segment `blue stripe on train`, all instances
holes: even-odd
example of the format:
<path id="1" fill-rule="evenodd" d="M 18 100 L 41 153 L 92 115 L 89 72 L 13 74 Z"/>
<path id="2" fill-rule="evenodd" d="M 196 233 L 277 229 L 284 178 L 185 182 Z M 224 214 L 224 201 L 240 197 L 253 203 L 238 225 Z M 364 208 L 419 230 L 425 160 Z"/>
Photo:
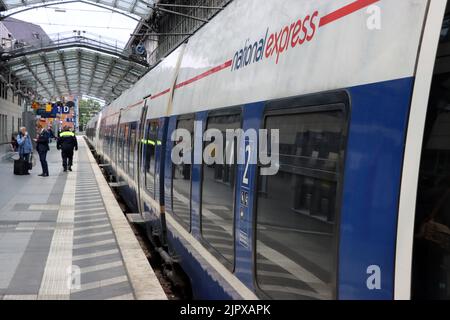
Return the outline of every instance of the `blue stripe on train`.
<path id="1" fill-rule="evenodd" d="M 346 155 L 341 217 L 338 271 L 338 298 L 343 299 L 393 299 L 395 250 L 400 183 L 404 153 L 405 138 L 414 78 L 408 78 L 348 88 L 351 101 L 350 127 Z M 191 278 L 196 297 L 214 299 L 237 298 L 236 294 L 220 275 L 215 272 L 202 257 L 195 258 L 189 245 L 180 239 L 174 230 L 167 230 L 170 245 L 180 257 L 182 266 Z M 253 291 L 253 255 L 252 248 L 247 249 L 240 246 L 236 238 L 236 265 L 235 274 Z M 244 129 L 260 126 L 264 103 L 256 103 L 245 106 L 244 115 Z M 193 182 L 193 234 L 199 239 L 198 185 L 201 180 L 199 174 L 200 167 L 194 167 Z M 381 290 L 371 290 L 366 286 L 369 275 L 366 270 L 371 266 L 378 266 L 381 270 Z M 250 210 L 248 219 L 237 224 L 237 235 L 241 229 L 247 230 L 250 238 L 248 243 L 253 243 L 253 231 L 254 211 Z M 165 183 L 166 195 L 170 193 L 170 162 L 166 162 Z M 176 119 L 172 117 L 168 123 L 170 132 L 176 128 Z M 205 121 L 205 113 L 199 113 L 197 119 Z M 242 168 L 239 168 L 238 177 L 242 177 Z M 166 157 L 170 158 L 170 151 L 166 150 Z M 169 200 L 165 205 L 171 209 L 171 204 Z M 252 174 L 256 174 L 256 168 L 251 169 Z M 131 189 L 125 192 L 130 195 Z"/>
<path id="2" fill-rule="evenodd" d="M 338 298 L 343 299 L 393 299 L 393 293 L 396 235 L 400 182 L 404 152 L 404 145 L 413 84 L 413 78 L 398 80 L 348 88 L 351 99 L 351 110 L 349 136 L 347 147 L 341 217 L 338 283 Z M 194 258 L 190 253 L 182 259 L 189 272 L 194 283 L 198 285 L 197 296 L 215 298 L 214 293 L 218 294 L 217 286 L 222 287 L 219 296 L 223 297 L 228 285 L 215 279 L 210 284 L 211 278 L 202 273 L 213 271 L 206 266 L 199 267 L 198 262 L 188 261 Z M 243 249 L 236 240 L 236 274 L 249 288 L 254 289 L 252 251 Z M 246 105 L 244 113 L 244 124 L 246 129 L 253 126 L 258 126 L 264 103 Z M 381 267 L 381 290 L 370 290 L 367 286 L 368 268 L 373 265 Z M 242 227 L 249 230 L 250 244 L 254 235 L 251 228 L 254 217 L 250 216 L 245 222 L 237 223 L 237 234 Z M 238 177 L 242 174 L 240 167 Z M 249 172 L 257 172 L 255 168 Z M 194 178 L 194 186 L 198 183 Z M 217 288 L 209 292 L 213 287 Z"/>
<path id="3" fill-rule="evenodd" d="M 398 209 L 405 140 L 414 79 L 412 78 L 397 80 L 350 88 L 351 104 L 351 121 L 345 166 L 344 189 L 341 216 L 339 263 L 339 299 L 393 299 L 394 271 Z M 381 289 L 374 288 L 376 281 L 369 281 L 368 269 L 371 265 L 381 268 Z"/>

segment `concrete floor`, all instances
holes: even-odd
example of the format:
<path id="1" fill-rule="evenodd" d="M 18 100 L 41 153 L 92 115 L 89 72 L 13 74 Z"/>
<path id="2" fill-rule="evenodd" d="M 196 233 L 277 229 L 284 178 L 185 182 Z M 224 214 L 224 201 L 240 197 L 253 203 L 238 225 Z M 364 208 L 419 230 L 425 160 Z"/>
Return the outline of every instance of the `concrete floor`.
<path id="1" fill-rule="evenodd" d="M 74 173 L 63 173 L 60 155 L 53 143 L 48 156 L 50 178 L 37 177 L 41 173 L 39 160 L 29 176 L 13 176 L 13 163 L 4 160 L 0 164 L 0 299 L 59 299 L 92 300 L 115 299 L 164 299 L 165 297 L 148 263 L 133 234 L 121 212 L 116 210 L 115 221 L 111 220 L 112 194 L 104 195 L 109 189 L 98 168 L 94 169 L 93 160 L 84 141 L 79 139 L 80 148 L 74 159 Z M 119 238 L 134 244 L 129 253 L 125 252 L 119 242 Z M 124 257 L 131 252 L 137 252 L 136 256 L 139 261 L 124 261 Z M 113 227 L 118 221 L 124 225 L 120 232 L 126 231 L 127 235 L 119 234 Z M 142 270 L 132 270 L 129 265 L 140 266 Z M 133 281 L 133 277 L 144 277 L 143 280 Z M 108 205 L 103 201 L 108 196 Z"/>

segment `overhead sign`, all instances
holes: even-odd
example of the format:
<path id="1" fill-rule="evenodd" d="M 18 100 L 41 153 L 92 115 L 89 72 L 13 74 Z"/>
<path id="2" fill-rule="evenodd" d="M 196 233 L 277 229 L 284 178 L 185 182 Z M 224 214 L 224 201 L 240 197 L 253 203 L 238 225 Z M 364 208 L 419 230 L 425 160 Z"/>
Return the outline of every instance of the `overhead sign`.
<path id="1" fill-rule="evenodd" d="M 55 118 L 55 114 L 52 113 L 54 112 L 49 112 L 45 111 L 48 109 L 37 109 L 36 111 L 37 117 L 45 118 L 46 119 L 51 118 Z"/>
<path id="2" fill-rule="evenodd" d="M 67 105 L 64 106 L 60 105 L 54 104 L 52 111 L 53 115 L 54 113 L 56 117 L 57 114 L 70 114 L 70 107 Z"/>

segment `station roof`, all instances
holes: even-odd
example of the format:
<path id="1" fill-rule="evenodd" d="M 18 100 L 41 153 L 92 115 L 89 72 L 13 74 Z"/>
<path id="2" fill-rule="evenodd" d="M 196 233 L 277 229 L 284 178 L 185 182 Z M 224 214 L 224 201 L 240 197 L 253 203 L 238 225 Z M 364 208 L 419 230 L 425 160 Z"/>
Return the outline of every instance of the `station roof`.
<path id="1" fill-rule="evenodd" d="M 131 49 L 113 39 L 91 34 L 69 33 L 40 37 L 34 41 L 15 36 L 10 47 L 0 50 L 0 65 L 9 69 L 13 77 L 20 81 L 21 85 L 34 91 L 35 98 L 57 99 L 62 96 L 77 94 L 86 94 L 110 102 L 119 96 L 122 92 L 130 87 L 143 75 L 147 72 L 149 66 L 144 57 L 136 55 Z M 145 24 L 145 20 L 149 17 L 152 11 L 152 7 L 158 0 L 72 0 L 52 1 L 24 0 L 0 0 L 0 11 L 14 10 L 13 12 L 0 17 L 0 21 L 6 25 L 9 20 L 16 20 L 9 16 L 32 8 L 45 7 L 57 4 L 80 2 L 106 8 L 113 8 L 135 20 Z M 28 24 L 24 21 L 19 27 L 23 29 Z"/>
<path id="2" fill-rule="evenodd" d="M 42 97 L 53 98 L 75 94 L 85 94 L 109 101 L 119 96 L 122 92 L 130 87 L 148 70 L 143 66 L 134 62 L 121 59 L 112 55 L 104 54 L 89 49 L 73 47 L 45 52 L 38 52 L 14 58 L 8 61 L 8 65 L 15 76 L 20 79 L 22 83 L 31 88 Z"/>
<path id="3" fill-rule="evenodd" d="M 155 0 L 95 0 L 93 1 L 84 1 L 87 3 L 91 2 L 93 4 L 101 5 L 114 8 L 140 17 L 146 19 L 152 11 L 151 7 L 155 2 Z M 72 2 L 77 2 L 75 1 L 57 1 L 23 0 L 0 0 L 0 11 L 2 11 L 20 8 L 42 4 L 49 5 L 53 3 L 58 4 Z"/>

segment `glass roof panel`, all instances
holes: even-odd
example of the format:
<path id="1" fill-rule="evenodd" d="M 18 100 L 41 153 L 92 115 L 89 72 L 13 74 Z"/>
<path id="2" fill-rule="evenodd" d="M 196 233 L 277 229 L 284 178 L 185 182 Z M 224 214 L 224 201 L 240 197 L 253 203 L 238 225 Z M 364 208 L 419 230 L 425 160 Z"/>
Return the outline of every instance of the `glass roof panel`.
<path id="1" fill-rule="evenodd" d="M 138 0 L 97 0 L 94 2 L 104 6 L 111 7 L 115 8 L 124 12 L 138 16 L 142 18 L 147 18 L 150 13 L 153 10 L 146 5 L 151 5 L 156 2 L 153 0 L 144 0 L 146 1 Z M 9 10 L 27 6 L 43 4 L 50 4 L 52 3 L 59 4 L 63 1 L 22 0 L 2 0 L 2 1 L 8 11 Z"/>
<path id="2" fill-rule="evenodd" d="M 110 99 L 117 96 L 120 92 L 127 89 L 133 84 L 147 71 L 146 67 L 132 61 L 125 61 L 109 55 L 78 48 L 67 49 L 36 53 L 11 59 L 7 62 L 15 76 L 30 87 L 46 98 L 56 98 L 59 94 L 64 95 L 68 95 L 76 93 L 85 94 L 104 99 Z"/>

